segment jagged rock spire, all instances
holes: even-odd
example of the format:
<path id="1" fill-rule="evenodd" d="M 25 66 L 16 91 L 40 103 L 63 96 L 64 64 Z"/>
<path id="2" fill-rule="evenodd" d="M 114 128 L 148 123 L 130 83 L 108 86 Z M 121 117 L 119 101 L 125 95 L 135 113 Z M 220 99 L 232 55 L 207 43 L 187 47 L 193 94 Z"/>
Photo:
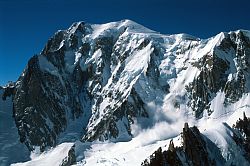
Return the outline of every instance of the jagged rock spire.
<path id="1" fill-rule="evenodd" d="M 247 118 L 245 112 L 243 112 L 243 120 L 246 121 L 247 121 Z"/>
<path id="2" fill-rule="evenodd" d="M 188 127 L 189 128 L 187 121 L 184 125 L 184 131 L 188 131 Z"/>
<path id="3" fill-rule="evenodd" d="M 173 152 L 175 149 L 173 141 L 173 139 L 171 139 L 170 142 L 168 150 L 169 150 Z"/>

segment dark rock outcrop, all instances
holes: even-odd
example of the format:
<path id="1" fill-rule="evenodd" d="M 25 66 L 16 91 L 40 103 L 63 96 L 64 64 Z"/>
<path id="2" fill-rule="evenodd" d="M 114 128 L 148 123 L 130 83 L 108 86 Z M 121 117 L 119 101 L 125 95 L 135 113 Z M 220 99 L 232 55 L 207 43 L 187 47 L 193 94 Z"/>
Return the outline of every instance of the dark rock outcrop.
<path id="1" fill-rule="evenodd" d="M 197 127 L 195 127 L 189 128 L 187 123 L 185 123 L 185 126 L 182 133 L 183 143 L 183 151 L 187 159 L 187 163 L 189 163 L 192 165 L 196 166 L 215 165 L 215 161 L 212 160 L 209 155 L 206 147 L 206 143 L 204 139 L 204 136 L 202 136 Z"/>
<path id="2" fill-rule="evenodd" d="M 15 83 L 11 82 L 9 82 L 5 87 L 1 87 L 0 85 L 0 91 L 2 88 L 4 92 L 2 96 L 1 95 L 2 99 L 2 100 L 6 100 L 7 97 L 10 97 L 14 95 L 15 93 Z"/>
<path id="3" fill-rule="evenodd" d="M 239 118 L 239 119 L 233 127 L 235 130 L 234 135 L 233 133 L 233 138 L 234 140 L 237 144 L 239 146 L 244 150 L 244 156 L 250 163 L 250 118 L 247 118 L 244 111 L 243 118 L 244 119 Z"/>
<path id="4" fill-rule="evenodd" d="M 84 87 L 84 83 L 89 78 L 90 72 L 81 70 L 78 62 L 73 71 L 67 70 L 66 63 L 66 50 L 71 50 L 74 44 L 72 43 L 70 47 L 67 42 L 72 42 L 70 37 L 67 41 L 63 41 L 70 33 L 67 31 L 60 31 L 55 34 L 55 36 L 50 39 L 42 52 L 42 54 L 33 56 L 29 61 L 27 66 L 22 75 L 17 81 L 15 94 L 13 99 L 14 105 L 14 116 L 20 137 L 20 141 L 26 144 L 29 149 L 32 150 L 34 146 L 40 146 L 40 150 L 43 151 L 47 147 L 51 147 L 56 145 L 59 134 L 67 128 L 69 121 L 73 120 L 81 116 L 85 111 L 85 109 L 91 101 L 91 96 Z M 74 24 L 72 28 L 76 28 L 76 33 L 80 33 L 79 26 L 82 27 L 82 24 Z M 88 50 L 84 47 L 80 49 L 87 55 Z"/>
<path id="5" fill-rule="evenodd" d="M 208 151 L 207 145 L 208 139 L 199 132 L 198 128 L 194 126 L 194 127 L 189 128 L 188 124 L 186 122 L 183 129 L 183 132 L 181 133 L 183 141 L 183 145 L 180 147 L 174 147 L 174 143 L 171 139 L 168 150 L 162 152 L 162 149 L 160 148 L 151 155 L 150 158 L 145 160 L 141 165 L 144 166 L 163 166 L 167 165 L 174 166 L 188 165 L 193 166 L 213 166 L 217 165 L 217 162 L 221 164 L 225 162 L 222 156 L 216 156 L 216 158 L 212 155 L 211 156 L 209 149 Z M 216 150 L 216 145 L 211 145 L 215 147 L 214 150 Z M 216 160 L 218 161 L 215 160 L 220 158 L 220 161 Z M 216 153 L 215 151 L 213 152 Z"/>
<path id="6" fill-rule="evenodd" d="M 154 152 L 150 157 L 149 160 L 147 160 L 143 161 L 141 165 L 144 166 L 163 166 L 167 165 L 180 166 L 182 165 L 181 161 L 177 155 L 175 149 L 171 150 L 163 151 L 163 153 L 161 148 L 160 148 Z"/>
<path id="7" fill-rule="evenodd" d="M 76 145 L 72 146 L 68 153 L 68 154 L 63 160 L 60 165 L 61 166 L 70 166 L 74 164 L 76 164 L 75 148 L 75 146 Z"/>

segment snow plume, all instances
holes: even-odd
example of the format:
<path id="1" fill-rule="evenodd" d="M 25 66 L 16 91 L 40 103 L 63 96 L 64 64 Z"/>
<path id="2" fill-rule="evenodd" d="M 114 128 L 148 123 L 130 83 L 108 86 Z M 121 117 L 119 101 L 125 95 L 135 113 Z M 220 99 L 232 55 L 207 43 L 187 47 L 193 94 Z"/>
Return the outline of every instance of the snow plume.
<path id="1" fill-rule="evenodd" d="M 141 118 L 135 121 L 135 122 L 132 126 L 132 133 L 134 137 L 133 141 L 139 146 L 143 146 L 157 142 L 157 141 L 169 139 L 173 138 L 179 135 L 181 132 L 185 122 L 188 122 L 191 126 L 194 125 L 194 119 L 190 118 L 191 117 L 187 118 L 184 111 L 182 110 L 177 109 L 171 104 L 169 104 L 167 108 L 164 108 L 155 104 L 154 102 L 150 102 L 147 106 L 148 108 L 149 118 Z"/>

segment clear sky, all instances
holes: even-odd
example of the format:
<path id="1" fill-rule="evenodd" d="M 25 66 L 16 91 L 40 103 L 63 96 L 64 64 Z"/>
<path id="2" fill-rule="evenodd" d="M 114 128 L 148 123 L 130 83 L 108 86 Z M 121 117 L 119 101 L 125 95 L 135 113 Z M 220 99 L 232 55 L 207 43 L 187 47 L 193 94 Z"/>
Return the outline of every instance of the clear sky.
<path id="1" fill-rule="evenodd" d="M 0 0 L 0 85 L 5 84 L 8 80 L 16 81 L 28 62 L 29 58 L 35 54 L 40 52 L 49 38 L 59 29 L 67 29 L 73 22 L 80 21 L 84 21 L 90 23 L 103 23 L 125 19 L 130 19 L 151 29 L 165 34 L 182 33 L 187 33 L 202 38 L 208 38 L 222 31 L 227 31 L 239 29 L 246 29 L 250 30 L 250 0 L 87 0 Z"/>

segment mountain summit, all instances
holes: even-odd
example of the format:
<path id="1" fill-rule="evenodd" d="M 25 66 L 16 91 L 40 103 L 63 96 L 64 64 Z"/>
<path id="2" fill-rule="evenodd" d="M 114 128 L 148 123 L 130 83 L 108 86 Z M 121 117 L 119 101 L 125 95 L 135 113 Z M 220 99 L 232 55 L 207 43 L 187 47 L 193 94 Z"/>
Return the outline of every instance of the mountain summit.
<path id="1" fill-rule="evenodd" d="M 48 41 L 41 53 L 33 56 L 29 61 L 27 66 L 13 87 L 4 87 L 2 91 L 10 90 L 8 96 L 12 96 L 13 107 L 8 110 L 4 107 L 0 112 L 12 111 L 20 142 L 26 145 L 27 149 L 33 153 L 39 151 L 40 154 L 46 150 L 47 154 L 26 163 L 31 164 L 38 164 L 37 160 L 45 161 L 51 158 L 50 163 L 60 163 L 65 165 L 75 163 L 86 165 L 105 163 L 109 165 L 124 165 L 139 164 L 159 147 L 169 143 L 170 139 L 174 139 L 173 143 L 177 143 L 185 121 L 199 128 L 191 128 L 189 136 L 201 141 L 200 144 L 206 147 L 205 151 L 210 155 L 214 147 L 221 158 L 207 157 L 210 163 L 224 163 L 237 165 L 241 163 L 249 164 L 249 160 L 243 155 L 248 152 L 234 141 L 233 133 L 243 139 L 232 126 L 244 113 L 250 117 L 250 31 L 244 30 L 222 32 L 215 36 L 208 39 L 201 39 L 186 34 L 164 35 L 146 28 L 130 20 L 123 20 L 104 24 L 90 24 L 83 22 L 74 23 L 69 29 L 56 32 Z M 86 147 L 90 146 L 93 150 L 106 152 L 101 148 L 109 145 L 119 152 L 115 153 L 110 152 L 108 157 L 104 155 L 102 160 L 98 157 L 99 153 L 94 154 Z M 54 152 L 62 152 L 63 148 L 65 152 L 62 158 L 52 157 Z M 131 157 L 144 151 L 148 149 L 146 153 L 140 154 L 137 159 Z M 55 147 L 51 151 L 47 153 L 49 147 Z M 131 146 L 126 151 L 125 145 Z M 208 124 L 217 124 L 215 127 Z M 185 149 L 180 154 L 185 154 Z M 124 148 L 118 150 L 119 146 Z"/>

